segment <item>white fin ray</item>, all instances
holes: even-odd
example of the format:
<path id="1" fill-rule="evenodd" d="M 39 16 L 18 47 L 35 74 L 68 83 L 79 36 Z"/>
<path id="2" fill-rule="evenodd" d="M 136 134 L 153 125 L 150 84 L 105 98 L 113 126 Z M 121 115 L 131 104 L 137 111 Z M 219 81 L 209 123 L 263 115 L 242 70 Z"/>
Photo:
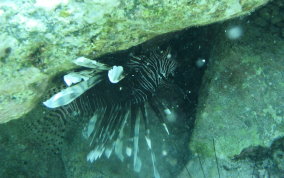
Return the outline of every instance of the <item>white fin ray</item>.
<path id="1" fill-rule="evenodd" d="M 105 155 L 108 159 L 111 155 L 113 150 L 113 146 L 112 146 L 108 148 L 107 147 L 105 151 Z"/>
<path id="2" fill-rule="evenodd" d="M 91 162 L 91 163 L 95 161 L 99 158 L 100 158 L 103 153 L 105 149 L 104 147 L 100 148 L 97 148 L 95 149 L 90 152 L 89 153 L 87 156 L 87 161 Z"/>
<path id="3" fill-rule="evenodd" d="M 82 132 L 83 137 L 86 139 L 88 139 L 91 135 L 95 128 L 98 117 L 98 116 L 95 112 L 92 117 L 89 121 L 87 125 L 85 126 Z"/>
<path id="4" fill-rule="evenodd" d="M 153 151 L 151 151 L 151 155 L 153 167 L 154 175 L 155 178 L 160 178 L 160 175 L 156 167 L 155 163 L 156 161 L 155 156 L 153 152 Z"/>
<path id="5" fill-rule="evenodd" d="M 115 153 L 119 159 L 123 161 L 124 160 L 123 151 L 123 146 L 122 139 L 124 135 L 123 134 L 124 128 L 128 118 L 129 114 L 129 113 L 128 111 L 125 115 L 124 120 L 121 127 L 121 130 L 120 130 L 118 138 L 115 143 Z"/>
<path id="6" fill-rule="evenodd" d="M 146 142 L 150 151 L 151 155 L 152 162 L 153 166 L 154 177 L 156 178 L 160 178 L 160 175 L 157 169 L 155 164 L 156 160 L 155 155 L 152 149 L 152 147 L 151 140 L 149 136 L 145 136 Z M 147 135 L 149 135 L 148 133 Z"/>
<path id="7" fill-rule="evenodd" d="M 138 156 L 139 146 L 138 148 L 139 137 L 140 121 L 140 117 L 138 113 L 138 117 L 136 119 L 134 129 L 134 136 L 133 141 L 134 145 L 133 147 L 134 163 L 134 169 L 136 172 L 140 172 L 141 168 L 141 161 L 139 157 Z"/>
<path id="8" fill-rule="evenodd" d="M 169 131 L 166 124 L 164 123 L 162 124 L 168 135 L 170 135 Z"/>
<path id="9" fill-rule="evenodd" d="M 123 150 L 123 144 L 122 140 L 118 139 L 117 138 L 115 145 L 115 153 L 120 160 L 123 161 L 124 159 L 123 153 L 122 148 Z"/>
<path id="10" fill-rule="evenodd" d="M 124 70 L 122 66 L 113 66 L 108 72 L 108 77 L 111 83 L 117 83 L 122 80 L 125 76 L 123 73 L 123 69 Z"/>
<path id="11" fill-rule="evenodd" d="M 130 157 L 132 154 L 132 148 L 128 147 L 127 146 L 125 151 L 127 156 Z"/>
<path id="12" fill-rule="evenodd" d="M 73 86 L 67 88 L 54 95 L 49 99 L 42 103 L 47 107 L 50 108 L 55 108 L 66 105 L 70 103 L 81 95 L 87 90 L 95 85 L 101 81 L 100 77 L 99 76 L 95 76 L 86 81 L 81 82 Z"/>
<path id="13" fill-rule="evenodd" d="M 64 78 L 64 82 L 65 82 L 67 86 L 70 86 L 77 83 L 81 82 L 83 80 L 85 81 L 91 78 L 93 73 L 95 72 L 92 70 L 85 70 L 83 71 L 77 72 L 73 72 L 69 73 L 62 78 Z"/>
<path id="14" fill-rule="evenodd" d="M 136 158 L 136 162 L 134 166 L 135 166 L 134 169 L 135 172 L 140 172 L 141 171 L 142 163 L 141 159 L 138 157 Z"/>
<path id="15" fill-rule="evenodd" d="M 76 59 L 72 62 L 75 63 L 77 65 L 89 68 L 101 70 L 109 70 L 110 68 L 110 67 L 102 63 L 98 62 L 94 60 L 89 59 L 84 57 L 80 57 Z"/>

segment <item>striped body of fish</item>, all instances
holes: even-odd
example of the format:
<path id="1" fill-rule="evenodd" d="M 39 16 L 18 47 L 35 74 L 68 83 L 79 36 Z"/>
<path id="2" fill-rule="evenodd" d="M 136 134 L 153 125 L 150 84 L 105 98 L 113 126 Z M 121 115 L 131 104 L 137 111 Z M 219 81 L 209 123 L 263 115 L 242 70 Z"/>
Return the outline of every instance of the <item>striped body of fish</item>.
<path id="1" fill-rule="evenodd" d="M 60 91 L 45 102 L 46 110 L 46 117 L 55 118 L 60 120 L 62 126 L 71 121 L 88 123 L 84 131 L 86 139 L 89 139 L 92 149 L 87 156 L 88 161 L 93 162 L 103 155 L 109 157 L 114 152 L 121 160 L 126 154 L 133 156 L 133 162 L 134 170 L 139 172 L 142 164 L 139 154 L 139 134 L 142 129 L 145 136 L 145 140 L 150 152 L 153 168 L 155 178 L 161 177 L 156 167 L 156 159 L 152 148 L 153 144 L 151 140 L 151 129 L 149 129 L 149 118 L 147 112 L 148 106 L 154 112 L 167 133 L 170 134 L 165 123 L 165 117 L 170 111 L 156 95 L 158 91 L 165 87 L 169 79 L 176 69 L 177 64 L 170 53 L 169 49 L 163 51 L 154 51 L 149 56 L 131 57 L 132 58 L 123 65 L 111 66 L 81 57 L 73 61 L 78 65 L 85 67 L 85 69 L 78 72 L 73 72 L 64 76 L 64 79 L 68 87 Z M 125 151 L 126 147 L 129 151 Z"/>

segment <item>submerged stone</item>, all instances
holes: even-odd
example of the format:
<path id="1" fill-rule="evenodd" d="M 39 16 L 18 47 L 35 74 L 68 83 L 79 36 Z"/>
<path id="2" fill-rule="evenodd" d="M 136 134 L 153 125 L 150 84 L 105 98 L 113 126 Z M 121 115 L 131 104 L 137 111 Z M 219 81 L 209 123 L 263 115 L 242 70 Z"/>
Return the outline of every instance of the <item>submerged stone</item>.
<path id="1" fill-rule="evenodd" d="M 278 158 L 274 159 L 276 152 L 273 147 L 275 140 L 284 136 L 284 109 L 283 111 L 284 87 L 283 79 L 284 63 L 283 53 L 284 49 L 284 41 L 280 35 L 276 35 L 265 28 L 259 27 L 252 19 L 258 19 L 254 16 L 247 19 L 233 21 L 229 23 L 225 23 L 222 29 L 226 29 L 233 25 L 238 25 L 245 30 L 243 35 L 237 40 L 233 40 L 221 34 L 218 38 L 215 39 L 218 43 L 213 51 L 210 63 L 204 77 L 204 84 L 199 101 L 196 124 L 189 146 L 194 158 L 189 161 L 187 168 L 193 177 L 202 177 L 204 173 L 208 177 L 246 177 L 263 176 L 269 174 L 277 177 L 283 173 L 282 165 L 279 163 Z M 245 162 L 236 161 L 240 157 L 249 159 Z M 283 140 L 279 139 L 279 144 L 283 144 Z M 188 174 L 185 170 L 183 175 Z M 247 21 L 251 22 L 249 25 Z"/>

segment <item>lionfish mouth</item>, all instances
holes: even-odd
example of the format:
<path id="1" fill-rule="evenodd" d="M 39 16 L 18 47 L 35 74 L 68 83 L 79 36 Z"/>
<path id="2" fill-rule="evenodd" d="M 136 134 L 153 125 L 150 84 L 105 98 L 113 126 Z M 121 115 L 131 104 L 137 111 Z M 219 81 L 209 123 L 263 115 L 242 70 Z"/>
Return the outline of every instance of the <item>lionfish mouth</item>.
<path id="1" fill-rule="evenodd" d="M 87 156 L 88 161 L 93 162 L 100 158 L 104 154 L 108 159 L 113 152 L 122 160 L 127 156 L 133 156 L 133 167 L 136 172 L 140 171 L 142 164 L 139 154 L 139 134 L 143 128 L 143 131 L 146 143 L 150 153 L 153 167 L 154 177 L 159 178 L 160 176 L 156 166 L 156 159 L 152 147 L 154 146 L 151 140 L 151 131 L 149 127 L 149 118 L 147 112 L 148 107 L 154 112 L 159 119 L 167 134 L 169 134 L 165 119 L 171 112 L 169 108 L 157 97 L 157 92 L 167 85 L 177 66 L 178 65 L 168 49 L 164 51 L 154 51 L 148 56 L 142 56 L 138 57 L 132 56 L 130 60 L 123 65 L 117 65 L 111 66 L 92 60 L 82 57 L 78 58 L 73 62 L 77 65 L 85 67 L 85 69 L 78 72 L 71 72 L 63 77 L 67 87 L 44 102 L 43 103 L 46 107 L 51 108 L 50 112 L 64 113 L 64 117 L 60 118 L 65 122 L 76 119 L 88 123 L 84 130 L 84 135 L 90 142 L 92 149 Z M 128 136 L 129 139 L 124 139 Z"/>

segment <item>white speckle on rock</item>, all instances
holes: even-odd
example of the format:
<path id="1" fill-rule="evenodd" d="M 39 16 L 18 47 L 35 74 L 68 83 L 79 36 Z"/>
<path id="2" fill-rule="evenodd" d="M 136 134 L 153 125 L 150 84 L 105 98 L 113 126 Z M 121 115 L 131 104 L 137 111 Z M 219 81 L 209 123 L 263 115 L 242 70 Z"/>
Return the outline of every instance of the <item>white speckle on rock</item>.
<path id="1" fill-rule="evenodd" d="M 23 25 L 24 29 L 29 32 L 45 32 L 47 29 L 44 23 L 43 23 L 39 20 L 33 18 L 29 18 L 25 16 L 21 15 L 16 15 L 13 19 L 12 21 L 17 24 L 19 24 Z"/>
<path id="2" fill-rule="evenodd" d="M 232 3 L 228 3 L 228 5 L 231 5 L 226 9 L 225 14 L 227 16 L 231 16 L 237 13 L 242 11 L 242 7 L 239 1 L 240 0 L 234 0 L 236 1 L 232 1 Z"/>
<path id="3" fill-rule="evenodd" d="M 0 15 L 1 17 L 4 13 L 4 11 L 0 9 Z"/>
<path id="4" fill-rule="evenodd" d="M 36 0 L 35 6 L 41 7 L 42 8 L 46 10 L 53 10 L 57 7 L 62 4 L 67 4 L 69 0 Z"/>

